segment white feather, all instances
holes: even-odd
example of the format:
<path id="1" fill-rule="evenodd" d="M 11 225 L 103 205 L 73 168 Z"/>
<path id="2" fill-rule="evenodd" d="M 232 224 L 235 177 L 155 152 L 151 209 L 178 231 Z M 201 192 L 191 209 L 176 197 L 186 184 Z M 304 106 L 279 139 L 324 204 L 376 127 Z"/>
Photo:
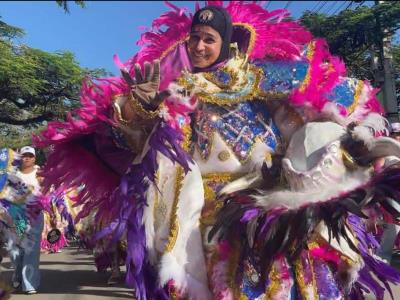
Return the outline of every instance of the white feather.
<path id="1" fill-rule="evenodd" d="M 304 205 L 313 203 L 324 202 L 339 196 L 344 193 L 351 191 L 359 187 L 368 182 L 370 176 L 367 171 L 357 171 L 346 176 L 341 183 L 324 186 L 314 189 L 309 189 L 305 191 L 275 190 L 265 193 L 261 196 L 253 196 L 259 206 L 266 210 L 278 207 L 284 207 L 290 209 L 297 209 Z"/>

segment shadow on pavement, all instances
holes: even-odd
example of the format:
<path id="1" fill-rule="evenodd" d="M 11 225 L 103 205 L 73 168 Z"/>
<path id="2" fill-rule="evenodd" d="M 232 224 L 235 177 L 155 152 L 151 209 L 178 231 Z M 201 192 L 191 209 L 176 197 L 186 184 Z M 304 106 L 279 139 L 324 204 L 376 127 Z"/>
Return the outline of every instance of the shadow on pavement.
<path id="1" fill-rule="evenodd" d="M 119 285 L 107 286 L 107 280 L 109 276 L 109 272 L 98 273 L 93 270 L 53 270 L 41 267 L 41 285 L 37 292 L 44 297 L 50 297 L 45 294 L 51 294 L 52 299 L 56 294 L 65 295 L 76 295 L 75 297 L 71 297 L 71 299 L 78 299 L 78 295 L 97 296 L 108 297 L 111 299 L 132 299 L 133 293 L 128 288 L 127 289 L 122 281 Z M 4 270 L 4 268 L 2 273 L 7 280 L 11 281 L 13 270 Z M 48 265 L 53 264 L 50 262 L 41 262 L 41 265 Z M 67 264 L 74 265 L 74 263 L 68 262 L 62 262 L 62 264 Z M 19 292 L 14 295 L 20 294 Z"/>

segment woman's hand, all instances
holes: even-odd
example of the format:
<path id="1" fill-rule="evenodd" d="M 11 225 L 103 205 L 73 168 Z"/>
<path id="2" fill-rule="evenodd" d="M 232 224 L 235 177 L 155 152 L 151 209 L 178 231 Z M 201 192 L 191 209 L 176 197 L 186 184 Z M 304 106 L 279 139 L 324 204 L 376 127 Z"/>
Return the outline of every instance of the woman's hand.
<path id="1" fill-rule="evenodd" d="M 153 64 L 146 62 L 144 64 L 144 73 L 142 76 L 142 71 L 139 64 L 135 64 L 134 68 L 135 70 L 135 79 L 132 78 L 129 73 L 125 70 L 121 69 L 122 76 L 130 87 L 131 88 L 131 92 L 134 98 L 139 101 L 142 106 L 146 109 L 151 110 L 156 110 L 164 99 L 170 95 L 168 90 L 163 91 L 160 93 L 158 92 L 160 84 L 160 60 L 155 60 Z"/>

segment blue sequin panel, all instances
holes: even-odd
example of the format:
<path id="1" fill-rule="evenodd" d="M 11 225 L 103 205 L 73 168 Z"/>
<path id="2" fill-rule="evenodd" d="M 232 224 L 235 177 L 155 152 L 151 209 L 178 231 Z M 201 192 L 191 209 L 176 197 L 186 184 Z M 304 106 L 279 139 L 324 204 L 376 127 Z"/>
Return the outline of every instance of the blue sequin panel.
<path id="1" fill-rule="evenodd" d="M 210 136 L 216 130 L 235 154 L 239 160 L 243 161 L 247 159 L 258 138 L 273 150 L 277 148 L 277 137 L 280 135 L 278 129 L 270 117 L 264 103 L 259 101 L 252 101 L 250 102 L 243 102 L 233 107 L 226 107 L 210 104 L 207 107 L 206 116 L 203 116 L 204 123 L 201 123 L 199 130 L 209 137 L 208 139 L 201 138 L 197 140 L 198 145 L 203 157 L 208 158 L 210 146 Z"/>
<path id="2" fill-rule="evenodd" d="M 240 284 L 239 284 L 242 294 L 246 296 L 250 300 L 256 299 L 262 295 L 265 291 L 265 285 L 261 281 L 261 274 L 257 271 L 256 266 L 260 264 L 251 258 L 246 258 L 240 265 L 239 270 L 242 275 L 242 280 Z"/>
<path id="3" fill-rule="evenodd" d="M 249 72 L 246 75 L 248 80 L 247 81 L 246 85 L 238 91 L 236 92 L 228 91 L 230 92 L 225 92 L 215 93 L 214 96 L 223 100 L 235 100 L 238 98 L 245 97 L 251 94 L 253 90 L 254 83 L 256 79 L 255 73 Z"/>
<path id="4" fill-rule="evenodd" d="M 220 82 L 225 85 L 229 85 L 230 84 L 232 79 L 230 74 L 226 72 L 221 70 L 217 70 L 214 74 L 215 74 L 216 79 Z"/>
<path id="5" fill-rule="evenodd" d="M 335 103 L 345 107 L 348 108 L 354 103 L 354 99 L 356 91 L 357 81 L 356 79 L 348 78 L 344 78 L 340 83 L 335 86 L 329 94 L 327 94 L 327 99 Z"/>
<path id="6" fill-rule="evenodd" d="M 4 149 L 0 149 L 0 194 L 3 189 L 4 188 L 7 181 L 7 170 L 9 159 L 9 153 L 7 148 L 2 148 Z"/>
<path id="7" fill-rule="evenodd" d="M 306 76 L 309 64 L 305 61 L 283 62 L 277 62 L 271 61 L 259 60 L 254 62 L 254 64 L 262 69 L 264 73 L 264 77 L 261 81 L 259 85 L 260 93 L 271 94 L 288 94 L 294 89 L 298 87 L 304 80 Z"/>

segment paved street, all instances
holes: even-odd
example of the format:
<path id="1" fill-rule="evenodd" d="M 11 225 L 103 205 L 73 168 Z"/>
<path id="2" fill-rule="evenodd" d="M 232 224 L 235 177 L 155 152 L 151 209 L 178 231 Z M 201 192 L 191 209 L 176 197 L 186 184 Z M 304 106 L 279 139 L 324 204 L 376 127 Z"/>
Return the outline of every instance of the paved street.
<path id="1" fill-rule="evenodd" d="M 106 282 L 110 273 L 97 273 L 94 266 L 93 257 L 84 250 L 78 250 L 74 248 L 63 249 L 63 253 L 46 255 L 42 254 L 41 259 L 41 264 L 42 284 L 38 294 L 34 295 L 15 294 L 10 298 L 14 300 L 69 300 L 73 299 L 86 300 L 90 300 L 94 299 L 103 300 L 134 299 L 130 290 L 124 287 L 123 283 L 116 286 L 107 286 Z M 6 259 L 2 266 L 3 275 L 8 279 L 11 279 L 12 270 L 8 269 L 10 262 Z M 400 299 L 400 286 L 393 287 L 395 293 L 394 300 Z M 396 256 L 394 262 L 395 267 L 400 268 L 400 256 Z M 373 300 L 375 297 L 369 297 L 368 300 Z M 385 299 L 390 299 L 389 295 L 386 295 Z"/>
<path id="2" fill-rule="evenodd" d="M 133 299 L 133 295 L 129 289 L 125 288 L 123 283 L 116 286 L 108 286 L 106 283 L 110 273 L 96 273 L 93 260 L 93 256 L 89 255 L 87 251 L 74 248 L 66 248 L 62 253 L 42 255 L 40 268 L 42 277 L 42 283 L 38 294 L 34 295 L 16 294 L 12 295 L 11 300 L 69 300 L 73 299 L 86 300 L 98 299 L 100 300 Z M 2 270 L 5 278 L 10 279 L 13 271 L 6 268 L 9 266 L 9 260 L 5 259 L 5 263 L 2 264 Z"/>

